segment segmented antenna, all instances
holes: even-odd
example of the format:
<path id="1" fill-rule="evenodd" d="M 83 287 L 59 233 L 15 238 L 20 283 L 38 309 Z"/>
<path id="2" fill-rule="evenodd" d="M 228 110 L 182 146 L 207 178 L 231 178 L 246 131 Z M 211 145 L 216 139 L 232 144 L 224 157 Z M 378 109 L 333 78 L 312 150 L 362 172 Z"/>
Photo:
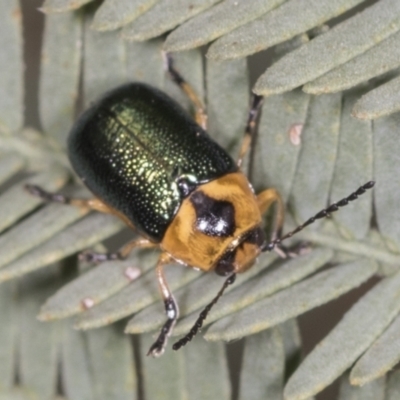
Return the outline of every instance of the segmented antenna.
<path id="1" fill-rule="evenodd" d="M 227 278 L 222 287 L 215 298 L 208 304 L 200 314 L 198 318 L 195 323 L 191 329 L 185 336 L 172 345 L 173 350 L 177 350 L 184 346 L 193 339 L 193 338 L 198 332 L 212 307 L 216 304 L 219 299 L 223 294 L 225 290 L 229 285 L 233 284 L 236 278 L 236 274 L 232 274 Z"/>
<path id="2" fill-rule="evenodd" d="M 370 181 L 359 187 L 355 192 L 354 192 L 347 197 L 342 199 L 338 202 L 332 204 L 327 208 L 322 210 L 309 219 L 304 223 L 296 228 L 292 231 L 279 238 L 277 238 L 269 243 L 262 251 L 269 251 L 273 250 L 275 246 L 279 244 L 283 241 L 289 238 L 317 220 L 330 216 L 330 213 L 337 211 L 341 207 L 343 207 L 349 204 L 349 202 L 356 200 L 358 197 L 366 192 L 366 190 L 371 189 L 375 185 L 375 181 Z"/>
<path id="3" fill-rule="evenodd" d="M 279 244 L 286 239 L 291 237 L 295 234 L 302 230 L 307 226 L 319 219 L 327 217 L 333 212 L 337 211 L 340 207 L 344 207 L 350 202 L 356 200 L 361 195 L 374 186 L 375 182 L 373 181 L 369 181 L 347 197 L 333 204 L 319 212 L 309 219 L 304 223 L 285 235 L 270 242 L 263 249 L 263 251 L 269 251 L 273 250 L 275 246 Z M 231 274 L 226 280 L 217 295 L 204 309 L 189 332 L 172 346 L 173 350 L 177 350 L 184 346 L 193 339 L 193 338 L 198 332 L 212 307 L 216 304 L 219 299 L 223 294 L 225 290 L 229 285 L 234 283 L 237 274 Z"/>

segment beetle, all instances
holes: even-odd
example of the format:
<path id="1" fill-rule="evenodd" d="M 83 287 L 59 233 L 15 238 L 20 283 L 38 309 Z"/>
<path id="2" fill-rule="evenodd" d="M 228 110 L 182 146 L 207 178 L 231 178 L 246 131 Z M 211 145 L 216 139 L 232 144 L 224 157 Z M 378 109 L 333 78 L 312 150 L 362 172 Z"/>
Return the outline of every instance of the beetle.
<path id="1" fill-rule="evenodd" d="M 38 186 L 28 185 L 27 191 L 48 201 L 60 202 L 116 215 L 132 228 L 137 230 L 141 237 L 128 243 L 117 252 L 104 254 L 87 252 L 80 256 L 89 261 L 98 262 L 106 260 L 126 258 L 133 248 L 158 247 L 161 251 L 156 268 L 157 280 L 164 302 L 167 319 L 158 337 L 149 350 L 148 355 L 158 356 L 163 353 L 168 339 L 179 315 L 179 310 L 164 275 L 164 265 L 175 262 L 207 272 L 212 271 L 227 278 L 219 293 L 203 311 L 190 332 L 172 347 L 176 350 L 185 345 L 197 333 L 208 313 L 227 287 L 234 282 L 237 273 L 242 273 L 251 267 L 261 252 L 274 250 L 284 240 L 318 219 L 325 217 L 356 198 L 374 185 L 373 181 L 367 183 L 349 196 L 321 211 L 291 232 L 281 237 L 284 214 L 284 204 L 277 190 L 269 188 L 256 195 L 249 181 L 240 168 L 255 131 L 257 119 L 263 100 L 261 96 L 253 95 L 243 141 L 237 162 L 206 133 L 207 119 L 204 106 L 191 87 L 174 67 L 172 58 L 164 53 L 166 70 L 192 102 L 195 110 L 194 120 L 173 100 L 156 88 L 140 83 L 130 83 L 114 89 L 83 113 L 74 125 L 68 139 L 68 155 L 72 166 L 83 182 L 96 197 L 89 199 L 77 199 L 47 192 Z M 276 203 L 275 221 L 271 239 L 267 241 L 261 217 Z"/>

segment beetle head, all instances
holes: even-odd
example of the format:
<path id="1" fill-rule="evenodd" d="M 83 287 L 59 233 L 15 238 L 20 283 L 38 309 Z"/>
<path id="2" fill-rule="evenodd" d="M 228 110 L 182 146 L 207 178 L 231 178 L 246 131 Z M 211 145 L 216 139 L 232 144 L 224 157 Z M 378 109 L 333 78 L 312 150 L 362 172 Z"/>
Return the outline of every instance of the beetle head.
<path id="1" fill-rule="evenodd" d="M 258 226 L 249 231 L 241 237 L 238 243 L 233 243 L 218 261 L 215 268 L 215 272 L 219 275 L 226 276 L 232 273 L 240 273 L 245 271 L 252 266 L 257 257 L 267 244 L 264 233 L 260 226 Z"/>

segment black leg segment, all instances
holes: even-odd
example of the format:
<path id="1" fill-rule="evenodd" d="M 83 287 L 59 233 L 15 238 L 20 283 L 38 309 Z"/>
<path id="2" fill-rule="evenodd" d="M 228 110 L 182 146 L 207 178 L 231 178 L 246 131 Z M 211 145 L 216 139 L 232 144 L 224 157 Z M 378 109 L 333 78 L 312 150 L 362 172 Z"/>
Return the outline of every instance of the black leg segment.
<path id="1" fill-rule="evenodd" d="M 156 357 L 161 356 L 164 352 L 167 341 L 179 316 L 179 308 L 169 288 L 164 275 L 163 266 L 172 261 L 171 256 L 166 253 L 161 253 L 156 269 L 159 287 L 161 293 L 164 301 L 167 320 L 164 324 L 156 340 L 150 348 L 147 354 Z"/>

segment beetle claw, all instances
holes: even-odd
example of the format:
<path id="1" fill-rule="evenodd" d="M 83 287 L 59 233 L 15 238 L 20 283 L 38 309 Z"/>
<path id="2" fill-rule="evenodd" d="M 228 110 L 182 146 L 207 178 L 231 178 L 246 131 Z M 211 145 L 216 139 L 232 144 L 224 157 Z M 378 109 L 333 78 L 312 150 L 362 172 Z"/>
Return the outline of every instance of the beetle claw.
<path id="1" fill-rule="evenodd" d="M 160 356 L 164 353 L 165 349 L 165 347 L 163 343 L 159 343 L 157 340 L 150 348 L 148 352 L 147 351 L 147 356 L 159 357 Z"/>
<path id="2" fill-rule="evenodd" d="M 24 187 L 25 190 L 32 195 L 36 196 L 40 196 L 41 192 L 40 193 L 40 188 L 38 186 L 31 184 L 26 184 Z"/>
<path id="3" fill-rule="evenodd" d="M 93 255 L 93 253 L 85 251 L 83 252 L 81 252 L 78 256 L 78 260 L 81 262 L 85 262 L 90 263 L 95 261 Z"/>

